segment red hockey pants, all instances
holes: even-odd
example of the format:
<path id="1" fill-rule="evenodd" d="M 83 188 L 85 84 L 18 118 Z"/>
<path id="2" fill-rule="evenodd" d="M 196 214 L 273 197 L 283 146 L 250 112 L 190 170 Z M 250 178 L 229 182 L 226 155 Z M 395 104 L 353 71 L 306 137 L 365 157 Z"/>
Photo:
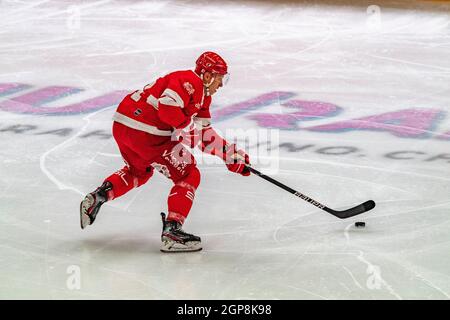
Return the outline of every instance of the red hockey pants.
<path id="1" fill-rule="evenodd" d="M 157 136 L 128 127 L 118 122 L 114 122 L 113 127 L 113 134 L 125 163 L 124 167 L 105 179 L 113 185 L 112 189 L 108 194 L 109 200 L 120 197 L 132 189 L 140 186 L 146 183 L 153 174 L 154 168 L 175 183 L 170 192 L 168 198 L 168 220 L 175 220 L 182 223 L 188 215 L 193 203 L 196 190 L 200 182 L 200 173 L 196 165 L 195 158 L 182 144 L 177 141 L 171 141 L 170 137 Z"/>

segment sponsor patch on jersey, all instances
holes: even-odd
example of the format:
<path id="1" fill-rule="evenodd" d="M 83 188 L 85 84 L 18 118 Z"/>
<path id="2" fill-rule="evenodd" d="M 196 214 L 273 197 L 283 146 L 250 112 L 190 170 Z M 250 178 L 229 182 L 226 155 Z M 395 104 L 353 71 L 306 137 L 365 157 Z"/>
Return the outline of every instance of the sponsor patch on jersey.
<path id="1" fill-rule="evenodd" d="M 183 85 L 183 86 L 190 96 L 191 95 L 195 92 L 195 91 L 191 83 L 187 82 L 186 81 Z"/>

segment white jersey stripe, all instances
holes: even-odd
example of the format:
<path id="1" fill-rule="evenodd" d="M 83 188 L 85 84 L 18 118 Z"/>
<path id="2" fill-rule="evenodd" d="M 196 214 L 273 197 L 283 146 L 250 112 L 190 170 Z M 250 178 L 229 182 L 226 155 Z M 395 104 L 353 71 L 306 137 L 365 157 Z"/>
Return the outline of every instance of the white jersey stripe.
<path id="1" fill-rule="evenodd" d="M 172 106 L 179 107 L 179 105 L 173 98 L 166 96 L 162 96 L 164 97 L 159 98 L 159 102 L 162 104 Z"/>
<path id="2" fill-rule="evenodd" d="M 179 96 L 177 92 L 168 88 L 167 89 L 166 88 L 162 94 L 162 96 L 167 96 L 173 98 L 181 108 L 184 108 L 184 103 L 180 96 Z"/>
<path id="3" fill-rule="evenodd" d="M 158 99 L 152 95 L 149 95 L 147 99 L 147 103 L 151 105 L 156 109 L 158 110 Z"/>
<path id="4" fill-rule="evenodd" d="M 166 130 L 161 130 L 154 126 L 149 125 L 138 121 L 128 117 L 118 112 L 116 112 L 113 117 L 113 120 L 117 122 L 121 123 L 131 128 L 149 133 L 154 135 L 163 136 L 170 136 L 172 135 L 172 131 Z"/>

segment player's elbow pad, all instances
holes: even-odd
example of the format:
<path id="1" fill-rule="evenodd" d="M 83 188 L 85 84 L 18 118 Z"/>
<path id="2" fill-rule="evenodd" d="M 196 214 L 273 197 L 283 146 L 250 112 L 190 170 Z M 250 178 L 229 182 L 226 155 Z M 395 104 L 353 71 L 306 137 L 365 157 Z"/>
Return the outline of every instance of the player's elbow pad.
<path id="1" fill-rule="evenodd" d="M 160 120 L 175 128 L 177 128 L 186 120 L 186 116 L 183 112 L 180 107 L 176 106 L 169 106 L 159 103 L 158 106 L 158 113 Z"/>

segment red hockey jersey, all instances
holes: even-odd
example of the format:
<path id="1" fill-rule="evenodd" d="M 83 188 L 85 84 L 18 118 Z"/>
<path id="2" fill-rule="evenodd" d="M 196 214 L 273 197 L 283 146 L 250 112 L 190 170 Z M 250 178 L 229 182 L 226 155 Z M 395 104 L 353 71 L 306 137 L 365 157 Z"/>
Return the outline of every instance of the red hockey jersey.
<path id="1" fill-rule="evenodd" d="M 211 96 L 204 96 L 204 88 L 202 79 L 192 70 L 185 70 L 183 71 L 176 71 L 158 79 L 153 83 L 145 86 L 143 90 L 138 90 L 128 95 L 119 106 L 113 119 L 129 127 L 156 135 L 163 136 L 170 136 L 175 129 L 183 128 L 193 120 L 200 126 L 206 128 L 211 124 L 209 107 L 211 103 Z"/>

